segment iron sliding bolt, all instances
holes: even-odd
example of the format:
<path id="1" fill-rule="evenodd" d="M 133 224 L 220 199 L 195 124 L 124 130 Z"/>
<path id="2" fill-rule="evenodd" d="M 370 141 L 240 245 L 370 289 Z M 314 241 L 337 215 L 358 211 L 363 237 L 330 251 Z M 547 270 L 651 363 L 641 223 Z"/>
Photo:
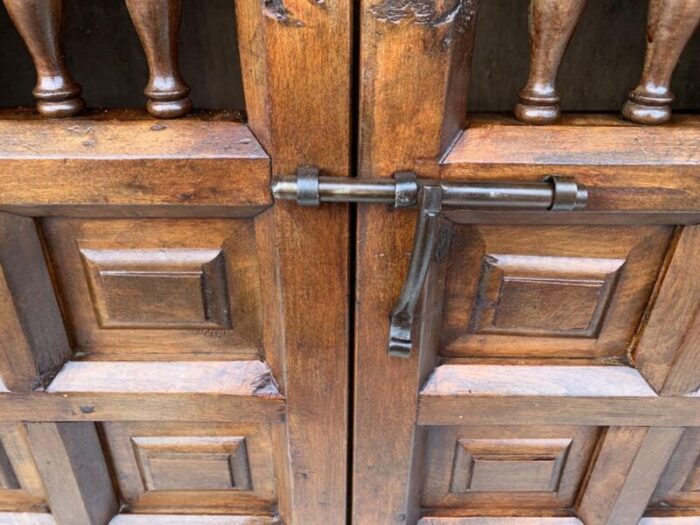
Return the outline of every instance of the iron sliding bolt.
<path id="1" fill-rule="evenodd" d="M 535 183 L 502 183 L 438 181 L 419 179 L 413 172 L 399 172 L 391 179 L 370 179 L 320 176 L 317 168 L 303 167 L 298 170 L 296 175 L 277 178 L 272 182 L 272 191 L 275 198 L 281 200 L 292 200 L 303 206 L 318 206 L 322 203 L 347 202 L 388 204 L 398 208 L 418 207 L 418 215 L 409 270 L 399 298 L 390 316 L 389 351 L 394 356 L 409 357 L 413 345 L 412 335 L 416 307 L 432 262 L 446 252 L 451 238 L 451 222 L 441 214 L 444 209 L 465 209 L 571 211 L 583 209 L 587 201 L 587 190 L 571 179 L 555 176 L 547 177 L 544 181 Z"/>

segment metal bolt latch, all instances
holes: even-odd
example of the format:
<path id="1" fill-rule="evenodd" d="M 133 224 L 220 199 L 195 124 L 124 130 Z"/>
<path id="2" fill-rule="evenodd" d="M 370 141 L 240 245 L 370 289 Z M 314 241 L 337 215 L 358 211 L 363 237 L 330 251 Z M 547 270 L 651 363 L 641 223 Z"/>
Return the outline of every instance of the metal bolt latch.
<path id="1" fill-rule="evenodd" d="M 477 209 L 534 210 L 558 212 L 580 210 L 586 206 L 588 194 L 586 189 L 569 178 L 550 176 L 541 182 L 529 183 L 460 182 L 419 179 L 414 172 L 399 172 L 391 179 L 370 179 L 320 176 L 318 168 L 304 167 L 298 170 L 297 175 L 277 178 L 273 181 L 272 190 L 275 199 L 294 200 L 304 206 L 316 206 L 328 202 L 388 203 L 397 208 L 419 207 L 409 270 L 399 298 L 390 316 L 389 351 L 394 356 L 409 357 L 412 346 L 412 334 L 416 307 L 437 246 L 444 252 L 450 240 L 452 228 L 444 222 L 442 212 L 445 208 L 473 210 Z"/>

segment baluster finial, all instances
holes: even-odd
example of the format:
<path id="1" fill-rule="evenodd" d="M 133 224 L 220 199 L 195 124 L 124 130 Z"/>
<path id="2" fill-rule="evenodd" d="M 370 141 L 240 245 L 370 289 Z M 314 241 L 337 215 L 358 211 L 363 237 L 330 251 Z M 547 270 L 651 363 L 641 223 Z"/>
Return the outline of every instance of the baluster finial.
<path id="1" fill-rule="evenodd" d="M 624 117 L 632 121 L 643 124 L 660 124 L 669 121 L 672 113 L 671 107 L 674 97 L 670 88 L 671 78 L 682 52 L 700 21 L 700 0 L 650 0 L 647 33 L 647 47 L 644 67 L 639 85 L 631 91 L 622 111 Z"/>
<path id="2" fill-rule="evenodd" d="M 8 12 L 31 54 L 37 73 L 37 82 L 33 92 L 37 100 L 37 111 L 45 117 L 66 117 L 75 115 L 84 108 L 84 102 L 80 97 L 82 90 L 81 86 L 73 80 L 64 61 L 62 48 L 60 44 L 60 32 L 62 16 L 62 0 L 3 0 Z"/>
<path id="3" fill-rule="evenodd" d="M 529 124 L 549 124 L 557 121 L 560 117 L 560 96 L 556 88 L 556 79 L 563 56 L 585 6 L 585 0 L 531 0 L 529 18 L 531 47 L 530 60 L 530 71 L 527 85 L 520 91 L 519 100 L 514 112 L 518 119 Z"/>
<path id="4" fill-rule="evenodd" d="M 191 110 L 192 104 L 189 95 L 190 90 L 180 75 L 177 58 L 178 36 L 181 14 L 181 0 L 126 0 L 127 7 L 144 49 L 149 66 L 150 76 L 145 92 L 148 99 L 148 110 L 151 114 L 160 118 L 175 118 L 185 115 Z"/>

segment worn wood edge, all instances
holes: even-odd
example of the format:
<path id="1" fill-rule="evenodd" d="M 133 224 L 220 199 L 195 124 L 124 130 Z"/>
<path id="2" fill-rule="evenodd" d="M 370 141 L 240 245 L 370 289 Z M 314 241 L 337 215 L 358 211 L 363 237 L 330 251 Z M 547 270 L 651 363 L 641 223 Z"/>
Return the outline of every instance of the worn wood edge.
<path id="1" fill-rule="evenodd" d="M 655 392 L 635 369 L 623 366 L 538 366 L 516 365 L 446 365 L 438 366 L 421 390 L 421 397 L 441 396 L 552 397 L 627 397 L 656 398 Z"/>
<path id="2" fill-rule="evenodd" d="M 645 517 L 640 520 L 638 525 L 696 525 L 700 522 L 700 518 L 697 516 L 678 516 L 656 517 L 653 516 L 649 517 Z M 700 513 L 700 509 L 686 509 L 688 510 L 694 513 Z M 685 509 L 678 509 L 679 512 L 684 512 Z"/>
<path id="3" fill-rule="evenodd" d="M 110 207 L 129 207 L 135 215 L 155 207 L 160 214 L 175 214 L 179 208 L 212 210 L 242 207 L 244 214 L 263 209 L 273 203 L 269 187 L 270 159 L 248 127 L 240 122 L 185 119 L 164 123 L 152 120 L 0 120 L 0 209 L 23 215 L 51 214 L 54 208 L 79 214 L 71 208 L 99 210 Z"/>
<path id="4" fill-rule="evenodd" d="M 284 399 L 277 397 L 249 396 L 233 396 L 214 394 L 147 394 L 93 393 L 65 393 L 49 394 L 43 392 L 25 393 L 0 393 L 0 421 L 54 421 L 58 422 L 71 421 L 167 421 L 250 422 L 279 423 L 285 420 L 286 403 Z"/>
<path id="5" fill-rule="evenodd" d="M 0 512 L 0 525 L 56 525 L 56 522 L 50 514 L 36 513 L 10 512 Z"/>
<path id="6" fill-rule="evenodd" d="M 700 115 L 688 115 L 678 119 L 673 126 L 641 126 L 625 122 L 613 116 L 604 114 L 566 116 L 555 125 L 533 127 L 500 115 L 483 115 L 473 119 L 443 158 L 443 164 L 474 164 L 517 165 L 532 164 L 616 166 L 655 166 L 700 165 Z M 676 151 L 680 154 L 675 158 L 668 151 Z"/>
<path id="7" fill-rule="evenodd" d="M 428 517 L 420 520 L 417 525 L 583 525 L 583 522 L 577 518 L 561 517 L 478 517 L 468 518 Z"/>
<path id="8" fill-rule="evenodd" d="M 45 390 L 51 394 L 88 393 L 159 394 L 210 394 L 234 396 L 253 396 L 282 399 L 276 383 L 268 366 L 264 362 L 256 360 L 247 361 L 211 361 L 165 362 L 72 361 L 67 363 Z"/>
<path id="9" fill-rule="evenodd" d="M 700 396 L 679 398 L 675 397 L 614 398 L 546 397 L 531 396 L 509 397 L 466 396 L 455 397 L 421 396 L 418 409 L 418 424 L 426 426 L 463 425 L 581 425 L 605 426 L 616 425 L 647 426 L 700 426 Z"/>
<path id="10" fill-rule="evenodd" d="M 38 390 L 27 393 L 0 392 L 0 421 L 166 421 L 170 420 L 199 421 L 281 422 L 285 419 L 286 402 L 266 364 L 258 361 L 202 362 L 69 362 L 45 391 Z"/>
<path id="11" fill-rule="evenodd" d="M 133 120 L 70 118 L 58 120 L 44 119 L 6 119 L 0 113 L 0 160 L 58 160 L 71 159 L 102 160 L 153 159 L 157 160 L 222 159 L 232 159 L 269 160 L 268 155 L 245 123 L 229 120 L 178 119 L 165 122 L 151 119 Z"/>
<path id="12" fill-rule="evenodd" d="M 275 517 L 251 516 L 244 516 L 240 515 L 234 516 L 192 515 L 159 515 L 137 514 L 122 514 L 114 517 L 109 523 L 109 525 L 277 525 L 281 524 L 279 518 Z"/>

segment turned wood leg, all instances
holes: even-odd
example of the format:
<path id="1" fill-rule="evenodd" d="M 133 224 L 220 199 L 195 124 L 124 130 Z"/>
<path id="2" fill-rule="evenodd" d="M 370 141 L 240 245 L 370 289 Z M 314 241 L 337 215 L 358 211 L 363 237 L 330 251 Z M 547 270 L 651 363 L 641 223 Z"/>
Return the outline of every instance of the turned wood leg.
<path id="1" fill-rule="evenodd" d="M 632 121 L 643 124 L 658 124 L 666 122 L 671 119 L 671 104 L 674 97 L 670 90 L 671 77 L 682 52 L 700 21 L 700 0 L 651 0 L 647 33 L 647 47 L 644 68 L 639 85 L 629 93 L 629 97 L 622 110 L 623 116 Z"/>
<path id="2" fill-rule="evenodd" d="M 520 91 L 518 104 L 515 109 L 515 115 L 521 121 L 532 124 L 546 124 L 556 122 L 560 116 L 560 96 L 556 89 L 556 79 L 563 56 L 585 6 L 585 0 L 530 0 L 530 37 L 531 41 L 530 70 L 528 81 L 525 87 Z"/>
<path id="3" fill-rule="evenodd" d="M 150 76 L 145 92 L 148 99 L 148 110 L 152 115 L 162 118 L 175 118 L 185 115 L 191 110 L 192 104 L 188 96 L 190 91 L 180 75 L 177 58 L 178 36 L 181 13 L 181 0 L 126 0 L 127 7 L 144 49 L 149 66 Z"/>
<path id="4" fill-rule="evenodd" d="M 37 101 L 37 109 L 41 115 L 48 117 L 66 117 L 74 115 L 84 108 L 84 101 L 80 98 L 82 87 L 72 79 L 64 60 L 59 38 L 62 15 L 62 0 L 3 0 L 8 12 L 31 54 L 37 73 L 37 83 L 33 91 Z"/>

